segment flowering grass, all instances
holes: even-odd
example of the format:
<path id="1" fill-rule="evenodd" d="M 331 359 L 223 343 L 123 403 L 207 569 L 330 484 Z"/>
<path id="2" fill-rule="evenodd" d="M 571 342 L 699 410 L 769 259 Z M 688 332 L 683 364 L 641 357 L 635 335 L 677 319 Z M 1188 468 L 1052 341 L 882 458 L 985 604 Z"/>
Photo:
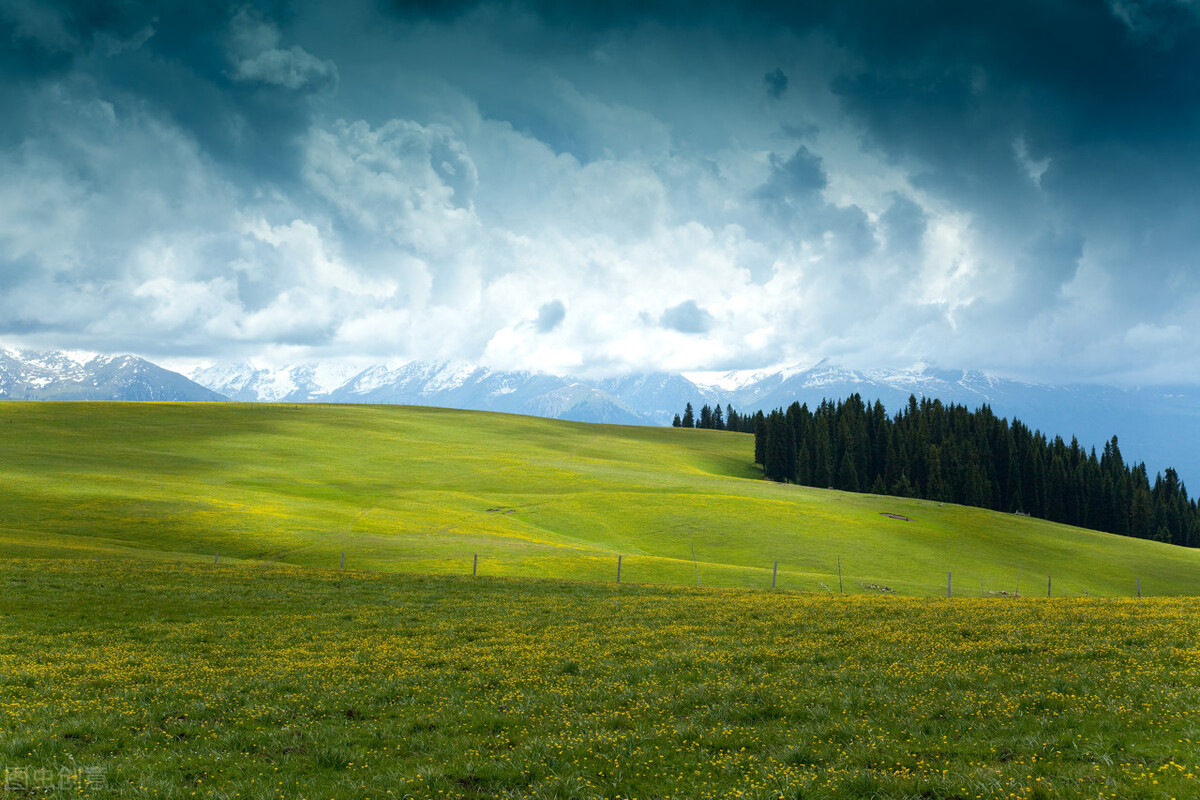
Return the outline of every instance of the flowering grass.
<path id="1" fill-rule="evenodd" d="M 1200 794 L 1200 617 L 1187 599 L 932 599 L 384 574 L 265 565 L 190 565 L 114 559 L 0 561 L 0 759 L 14 797 L 80 795 L 173 798 L 527 797 L 548 798 L 1185 798 Z"/>
<path id="2" fill-rule="evenodd" d="M 413 407 L 0 402 L 0 557 L 125 557 L 177 561 L 276 562 L 330 568 L 345 558 L 347 568 L 435 574 L 470 574 L 477 555 L 480 575 L 611 581 L 621 556 L 623 582 L 770 588 L 773 574 L 779 589 L 837 592 L 840 567 L 844 591 L 944 596 L 950 572 L 955 595 L 1045 594 L 1048 576 L 1055 595 L 1133 595 L 1140 581 L 1145 594 L 1200 594 L 1200 551 L 1102 534 L 1011 515 L 937 503 L 780 485 L 763 480 L 753 462 L 753 437 L 720 431 L 592 425 L 509 415 Z"/>

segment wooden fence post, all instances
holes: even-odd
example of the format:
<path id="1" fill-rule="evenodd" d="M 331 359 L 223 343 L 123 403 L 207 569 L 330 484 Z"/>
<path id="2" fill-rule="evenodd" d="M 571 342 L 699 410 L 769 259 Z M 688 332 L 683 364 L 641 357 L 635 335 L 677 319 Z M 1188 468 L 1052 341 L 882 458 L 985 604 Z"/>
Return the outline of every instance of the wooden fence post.
<path id="1" fill-rule="evenodd" d="M 219 552 L 218 552 L 214 554 L 214 564 L 218 564 L 219 562 Z"/>
<path id="2" fill-rule="evenodd" d="M 339 569 L 344 569 L 345 561 L 345 554 L 343 550 L 341 553 L 340 564 Z"/>
<path id="3" fill-rule="evenodd" d="M 778 563 L 777 559 L 774 563 L 772 579 L 772 590 L 776 590 L 776 583 L 777 575 Z"/>
<path id="4" fill-rule="evenodd" d="M 1047 581 L 1047 598 L 1051 597 L 1051 576 L 1048 576 Z"/>
<path id="5" fill-rule="evenodd" d="M 1140 581 L 1140 577 L 1141 576 L 1137 577 L 1137 597 L 1139 598 L 1143 597 L 1142 596 Z"/>
<path id="6" fill-rule="evenodd" d="M 617 567 L 616 582 L 620 585 L 621 579 L 622 556 L 618 554 L 618 562 Z"/>

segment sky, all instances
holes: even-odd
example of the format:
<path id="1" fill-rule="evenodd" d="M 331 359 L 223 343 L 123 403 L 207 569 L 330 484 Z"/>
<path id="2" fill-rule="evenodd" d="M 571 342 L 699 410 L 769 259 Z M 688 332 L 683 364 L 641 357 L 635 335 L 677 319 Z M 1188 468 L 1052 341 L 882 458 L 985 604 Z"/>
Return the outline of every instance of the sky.
<path id="1" fill-rule="evenodd" d="M 1040 381 L 1157 385 L 1200 381 L 1200 3 L 1183 0 L 952 2 L 625 0 L 250 2 L 64 2 L 4 0 L 0 19 L 0 341 L 13 346 L 131 352 L 172 365 L 231 362 L 464 360 L 501 368 L 597 376 L 632 372 L 755 369 L 825 359 L 853 368 L 900 368 L 922 363 Z"/>

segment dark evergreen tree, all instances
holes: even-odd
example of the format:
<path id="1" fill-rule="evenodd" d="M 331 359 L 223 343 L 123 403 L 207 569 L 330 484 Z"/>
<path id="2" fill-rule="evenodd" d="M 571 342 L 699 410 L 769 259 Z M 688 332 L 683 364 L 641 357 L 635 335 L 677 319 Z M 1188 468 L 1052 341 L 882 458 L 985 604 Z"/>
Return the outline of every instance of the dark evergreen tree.
<path id="1" fill-rule="evenodd" d="M 686 405 L 681 421 L 682 427 L 687 428 L 694 428 L 694 418 L 692 406 L 689 401 Z"/>
<path id="2" fill-rule="evenodd" d="M 764 467 L 764 474 L 768 479 L 783 482 L 790 480 L 791 472 L 789 468 L 789 452 L 794 446 L 794 438 L 783 412 L 773 411 L 767 419 L 766 452 Z"/>
<path id="3" fill-rule="evenodd" d="M 765 466 L 766 458 L 766 451 L 768 431 L 765 417 L 761 410 L 755 414 L 753 419 L 755 443 L 755 463 Z"/>

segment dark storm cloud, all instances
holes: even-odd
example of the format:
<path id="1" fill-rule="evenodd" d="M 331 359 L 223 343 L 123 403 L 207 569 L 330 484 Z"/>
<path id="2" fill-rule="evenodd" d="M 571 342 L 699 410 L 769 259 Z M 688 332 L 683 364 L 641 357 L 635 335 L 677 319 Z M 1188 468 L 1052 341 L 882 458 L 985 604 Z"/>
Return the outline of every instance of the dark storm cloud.
<path id="1" fill-rule="evenodd" d="M 1077 233 L 1062 233 L 1054 231 L 1045 231 L 1027 244 L 1018 263 L 1023 267 L 1022 272 L 1028 279 L 1022 291 L 1027 302 L 1051 302 L 1064 285 L 1074 277 L 1083 254 L 1084 238 Z"/>
<path id="2" fill-rule="evenodd" d="M 1132 148 L 1154 147 L 1155 158 L 1194 157 L 1195 115 L 1179 112 L 1200 102 L 1200 84 L 1193 79 L 1200 67 L 1200 27 L 1196 13 L 1172 2 L 1138 5 L 1150 19 L 1170 18 L 1174 35 L 1168 40 L 1134 31 L 1102 3 L 1020 2 L 1001 5 L 970 3 L 865 4 L 850 2 L 832 22 L 833 36 L 859 56 L 862 66 L 835 84 L 848 110 L 866 124 L 869 138 L 893 157 L 915 156 L 935 170 L 976 172 L 980 163 L 991 161 L 1014 136 L 1023 134 L 1031 151 L 1043 152 L 1106 144 Z"/>
<path id="3" fill-rule="evenodd" d="M 781 99 L 786 91 L 788 84 L 788 79 L 785 73 L 781 69 L 777 68 L 771 72 L 768 72 L 764 77 L 764 82 L 766 86 L 768 96 L 776 100 Z"/>
<path id="4" fill-rule="evenodd" d="M 924 210 L 910 198 L 893 193 L 891 203 L 886 211 L 880 216 L 880 228 L 885 238 L 888 251 L 903 256 L 910 256 L 919 250 L 927 228 L 928 216 Z"/>
<path id="5" fill-rule="evenodd" d="M 237 26 L 241 17 L 278 35 L 278 25 L 289 17 L 282 3 L 260 3 L 248 12 L 243 3 L 136 3 L 36 2 L 20 0 L 5 13 L 0 12 L 0 35 L 15 46 L 3 49 L 5 84 L 15 79 L 26 90 L 14 98 L 13 111 L 1 125 L 8 139 L 37 132 L 38 120 L 29 107 L 28 92 L 49 81 L 86 82 L 92 92 L 121 107 L 161 114 L 194 136 L 210 155 L 233 168 L 232 176 L 264 174 L 283 179 L 295 168 L 295 137 L 307 128 L 312 115 L 305 94 L 329 90 L 338 80 L 334 65 L 294 44 L 278 45 L 263 40 L 255 52 L 238 52 Z"/>
<path id="6" fill-rule="evenodd" d="M 714 320 L 712 315 L 704 309 L 699 307 L 694 300 L 688 300 L 665 310 L 660 319 L 660 323 L 663 327 L 687 334 L 699 334 L 706 333 L 713 328 Z"/>
<path id="7" fill-rule="evenodd" d="M 562 322 L 565 317 L 565 306 L 561 301 L 557 300 L 543 304 L 539 309 L 538 316 L 535 324 L 538 331 L 542 333 L 547 333 L 558 327 Z"/>
<path id="8" fill-rule="evenodd" d="M 597 36 L 621 28 L 652 23 L 672 29 L 722 25 L 730 37 L 750 40 L 767 28 L 824 35 L 850 54 L 853 65 L 833 83 L 846 111 L 862 123 L 868 140 L 891 159 L 916 159 L 925 187 L 988 211 L 1004 210 L 1032 190 L 1013 166 L 1012 142 L 1021 135 L 1034 158 L 1053 155 L 1049 181 L 1081 202 L 1098 187 L 1108 192 L 1132 189 L 1141 197 L 1157 187 L 1164 203 L 1180 199 L 1186 191 L 1177 180 L 1164 187 L 1159 167 L 1194 172 L 1197 159 L 1197 114 L 1180 112 L 1200 102 L 1200 15 L 1187 3 L 1118 1 L 1111 4 L 1026 0 L 1001 5 L 932 0 L 900 4 L 855 0 L 808 3 L 636 2 L 632 0 L 581 4 L 534 0 L 514 5 L 547 26 L 579 36 Z M 479 3 L 396 2 L 406 16 L 428 14 L 437 19 L 458 18 L 478 8 Z M 787 77 L 778 69 L 765 77 L 771 96 L 781 93 Z M 1137 150 L 1143 163 L 1122 163 L 1122 155 Z M 1102 163 L 1106 153 L 1118 160 Z"/>
<path id="9" fill-rule="evenodd" d="M 828 177 L 820 158 L 802 144 L 791 156 L 784 158 L 773 155 L 770 160 L 772 169 L 767 181 L 755 191 L 755 196 L 766 212 L 783 224 L 795 235 L 802 238 L 822 239 L 827 232 L 834 235 L 832 254 L 840 258 L 857 259 L 873 250 L 876 242 L 866 213 L 856 205 L 841 207 L 826 202 L 821 192 L 828 186 Z"/>
<path id="10" fill-rule="evenodd" d="M 757 191 L 757 195 L 767 208 L 780 215 L 788 215 L 791 209 L 802 203 L 807 203 L 827 186 L 827 176 L 822 166 L 821 159 L 804 146 L 800 146 L 791 156 L 784 158 L 771 154 L 772 171 L 766 183 Z"/>

